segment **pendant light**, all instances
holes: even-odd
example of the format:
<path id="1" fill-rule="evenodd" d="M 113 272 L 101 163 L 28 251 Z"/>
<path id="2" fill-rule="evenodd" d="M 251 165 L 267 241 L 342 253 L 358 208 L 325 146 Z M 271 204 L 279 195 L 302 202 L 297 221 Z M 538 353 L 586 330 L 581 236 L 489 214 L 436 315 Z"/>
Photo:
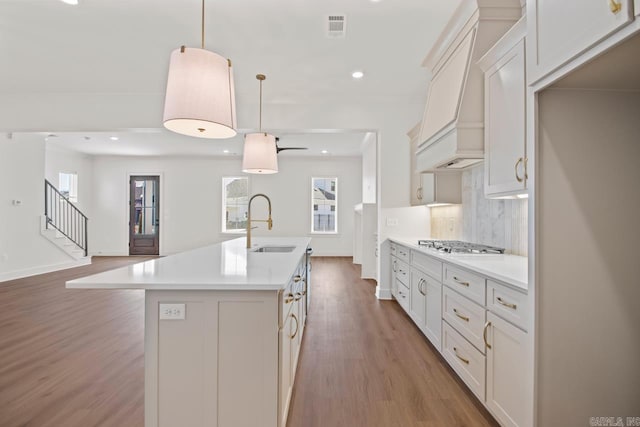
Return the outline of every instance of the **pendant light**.
<path id="1" fill-rule="evenodd" d="M 231 61 L 213 52 L 205 50 L 205 2 L 202 0 L 202 13 L 201 48 L 189 48 L 182 46 L 171 53 L 165 101 L 163 121 L 166 128 L 177 133 L 196 137 L 216 139 L 234 137 L 236 133 L 235 93 Z"/>
<path id="2" fill-rule="evenodd" d="M 245 135 L 243 162 L 242 170 L 246 173 L 261 174 L 272 174 L 278 172 L 278 168 L 276 144 L 275 136 L 262 132 L 262 82 L 266 79 L 265 75 L 259 74 L 255 76 L 260 81 L 260 95 L 259 132 Z"/>

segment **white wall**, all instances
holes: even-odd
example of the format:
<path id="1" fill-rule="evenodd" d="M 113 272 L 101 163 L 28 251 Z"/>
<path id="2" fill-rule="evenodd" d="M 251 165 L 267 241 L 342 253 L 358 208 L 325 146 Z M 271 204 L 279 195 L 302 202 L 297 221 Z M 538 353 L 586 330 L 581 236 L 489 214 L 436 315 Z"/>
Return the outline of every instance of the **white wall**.
<path id="1" fill-rule="evenodd" d="M 76 173 L 78 177 L 78 201 L 74 204 L 86 215 L 91 219 L 92 213 L 92 203 L 93 193 L 92 189 L 93 181 L 93 157 L 59 147 L 52 143 L 46 143 L 45 156 L 45 178 L 51 182 L 57 189 L 59 185 L 59 173 Z"/>
<path id="2" fill-rule="evenodd" d="M 128 175 L 133 174 L 161 174 L 161 204 L 160 245 L 162 254 L 170 254 L 239 236 L 221 233 L 221 200 L 223 176 L 241 176 L 241 158 L 96 157 L 93 166 L 93 217 L 90 221 L 91 254 L 128 255 Z M 279 160 L 280 173 L 273 175 L 249 175 L 250 194 L 265 193 L 271 198 L 273 206 L 273 230 L 269 232 L 261 222 L 252 235 L 291 236 L 310 235 L 311 213 L 311 176 L 338 176 L 338 206 L 339 235 L 312 236 L 312 244 L 315 255 L 351 256 L 353 248 L 353 205 L 359 202 L 362 196 L 361 158 L 289 158 L 282 156 Z M 255 218 L 266 217 L 266 203 L 261 199 L 255 199 L 252 211 Z"/>
<path id="3" fill-rule="evenodd" d="M 1 134 L 0 139 L 0 281 L 50 271 L 73 263 L 71 258 L 41 235 L 41 218 L 44 212 L 45 142 L 40 136 L 13 135 L 13 139 L 8 139 L 6 134 Z M 12 203 L 13 200 L 20 200 L 20 205 L 15 207 Z"/>
<path id="4" fill-rule="evenodd" d="M 375 133 L 369 132 L 365 137 L 363 141 L 362 152 L 362 171 L 363 177 L 362 188 L 362 203 L 376 203 L 377 199 L 377 138 Z"/>

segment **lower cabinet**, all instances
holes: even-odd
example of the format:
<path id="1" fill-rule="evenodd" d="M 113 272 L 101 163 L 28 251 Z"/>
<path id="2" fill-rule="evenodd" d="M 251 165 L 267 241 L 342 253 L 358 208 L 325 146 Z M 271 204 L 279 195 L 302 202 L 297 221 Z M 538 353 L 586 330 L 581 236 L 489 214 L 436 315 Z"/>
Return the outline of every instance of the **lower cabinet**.
<path id="1" fill-rule="evenodd" d="M 526 426 L 527 404 L 525 400 L 527 383 L 525 364 L 527 359 L 526 350 L 527 333 L 523 331 L 490 312 L 487 315 L 488 324 L 487 331 L 487 373 L 486 404 L 502 425 L 507 426 Z"/>
<path id="2" fill-rule="evenodd" d="M 426 313 L 425 334 L 438 351 L 442 351 L 442 342 L 441 338 L 442 330 L 442 284 L 427 276 L 426 281 L 426 290 L 427 294 L 426 303 Z"/>

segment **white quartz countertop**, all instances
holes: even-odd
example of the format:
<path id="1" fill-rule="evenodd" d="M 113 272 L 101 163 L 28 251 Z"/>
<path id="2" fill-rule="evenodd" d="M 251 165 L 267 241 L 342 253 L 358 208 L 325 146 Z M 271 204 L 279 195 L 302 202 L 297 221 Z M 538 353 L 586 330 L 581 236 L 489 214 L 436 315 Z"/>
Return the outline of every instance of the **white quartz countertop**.
<path id="1" fill-rule="evenodd" d="M 134 289 L 157 290 L 278 290 L 286 287 L 312 239 L 305 237 L 253 237 L 251 250 L 246 248 L 246 238 L 242 237 L 216 244 L 128 266 L 66 282 L 66 288 L 87 289 Z M 252 252 L 260 246 L 296 246 L 292 252 L 284 253 L 264 253 Z"/>
<path id="2" fill-rule="evenodd" d="M 448 254 L 424 247 L 418 245 L 418 238 L 413 239 L 389 237 L 389 240 L 423 253 L 453 265 L 459 266 L 478 273 L 487 277 L 523 290 L 528 291 L 528 257 L 509 255 L 479 254 Z"/>

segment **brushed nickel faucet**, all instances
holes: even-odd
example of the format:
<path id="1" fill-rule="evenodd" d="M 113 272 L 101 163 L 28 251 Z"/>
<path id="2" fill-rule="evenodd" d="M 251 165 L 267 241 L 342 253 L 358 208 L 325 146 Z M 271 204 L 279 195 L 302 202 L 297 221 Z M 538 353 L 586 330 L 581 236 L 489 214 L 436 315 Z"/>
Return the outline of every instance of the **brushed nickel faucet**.
<path id="1" fill-rule="evenodd" d="M 252 230 L 251 223 L 254 222 L 267 222 L 269 231 L 272 229 L 273 223 L 271 213 L 272 215 L 271 201 L 267 195 L 261 193 L 253 195 L 249 200 L 248 207 L 247 230 L 246 228 L 247 242 L 246 247 L 251 249 L 251 228 Z M 263 197 L 267 200 L 268 204 L 268 219 L 264 220 L 252 220 L 251 215 L 251 204 L 254 199 L 259 196 Z"/>

